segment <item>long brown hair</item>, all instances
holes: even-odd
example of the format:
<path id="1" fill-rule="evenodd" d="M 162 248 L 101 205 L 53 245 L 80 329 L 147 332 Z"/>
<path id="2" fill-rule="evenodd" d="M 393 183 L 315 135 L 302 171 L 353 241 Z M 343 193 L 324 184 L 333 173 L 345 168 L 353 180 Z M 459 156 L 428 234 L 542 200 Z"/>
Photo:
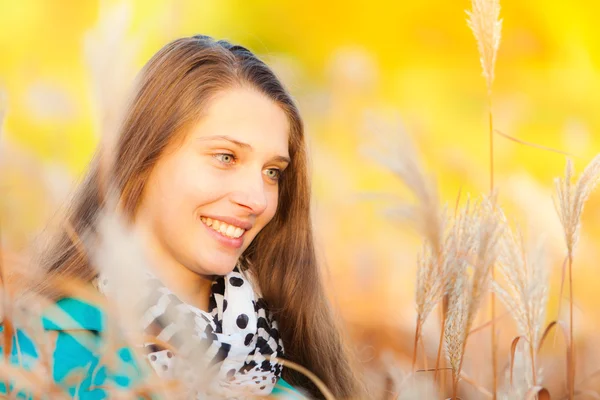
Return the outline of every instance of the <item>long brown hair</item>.
<path id="1" fill-rule="evenodd" d="M 257 236 L 242 256 L 256 276 L 265 300 L 278 322 L 285 349 L 285 358 L 306 367 L 318 376 L 338 398 L 355 397 L 359 386 L 337 320 L 329 304 L 315 256 L 310 213 L 310 192 L 303 124 L 295 103 L 269 67 L 246 48 L 198 35 L 173 41 L 156 53 L 144 67 L 138 77 L 137 86 L 122 124 L 112 157 L 111 170 L 107 175 L 111 185 L 120 195 L 121 210 L 127 220 L 133 221 L 144 190 L 145 183 L 153 167 L 165 148 L 179 138 L 185 127 L 199 118 L 202 109 L 218 91 L 241 85 L 250 85 L 273 100 L 287 114 L 291 128 L 289 146 L 291 162 L 280 181 L 278 209 L 273 219 Z M 98 213 L 106 206 L 102 191 L 102 149 L 91 162 L 89 172 L 79 188 L 67 212 L 68 229 L 61 230 L 41 256 L 42 267 L 50 277 L 67 277 L 90 281 L 97 273 L 73 240 L 73 236 L 93 233 Z M 318 389 L 302 375 L 285 367 L 283 377 L 292 384 L 304 388 L 314 397 L 322 398 Z M 42 285 L 38 291 L 49 290 Z"/>

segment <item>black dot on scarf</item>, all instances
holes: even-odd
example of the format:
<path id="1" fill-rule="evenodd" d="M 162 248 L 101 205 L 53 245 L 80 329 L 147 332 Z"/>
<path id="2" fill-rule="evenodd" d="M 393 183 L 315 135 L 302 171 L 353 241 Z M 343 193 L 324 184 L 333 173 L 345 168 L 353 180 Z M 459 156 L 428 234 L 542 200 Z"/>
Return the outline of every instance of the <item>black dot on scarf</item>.
<path id="1" fill-rule="evenodd" d="M 261 364 L 261 369 L 266 372 L 271 370 L 271 366 L 270 361 L 266 360 L 264 360 Z"/>
<path id="2" fill-rule="evenodd" d="M 236 322 L 237 326 L 241 329 L 245 329 L 247 327 L 249 320 L 248 316 L 245 314 L 241 314 L 237 317 Z"/>
<path id="3" fill-rule="evenodd" d="M 245 345 L 248 346 L 250 345 L 254 336 L 254 334 L 250 333 L 246 335 L 244 342 Z"/>
<path id="4" fill-rule="evenodd" d="M 266 386 L 262 386 L 261 385 L 260 390 L 264 390 Z"/>
<path id="5" fill-rule="evenodd" d="M 211 288 L 213 293 L 224 295 L 225 291 L 225 281 L 224 277 L 220 277 L 214 280 Z"/>
<path id="6" fill-rule="evenodd" d="M 223 312 L 227 309 L 228 303 L 226 299 L 223 299 Z"/>
<path id="7" fill-rule="evenodd" d="M 244 281 L 243 279 L 236 277 L 231 277 L 229 280 L 230 284 L 236 287 L 240 287 L 243 285 Z"/>

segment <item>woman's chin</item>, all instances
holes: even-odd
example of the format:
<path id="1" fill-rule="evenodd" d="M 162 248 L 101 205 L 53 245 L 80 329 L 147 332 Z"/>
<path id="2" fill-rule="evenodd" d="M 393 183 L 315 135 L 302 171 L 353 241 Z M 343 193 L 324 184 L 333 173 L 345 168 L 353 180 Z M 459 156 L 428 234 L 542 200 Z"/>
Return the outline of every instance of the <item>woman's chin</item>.
<path id="1" fill-rule="evenodd" d="M 232 272 L 235 267 L 237 263 L 237 259 L 233 260 L 229 259 L 230 260 L 217 261 L 206 263 L 199 264 L 202 266 L 200 269 L 204 274 L 209 275 L 226 275 L 231 272 Z"/>

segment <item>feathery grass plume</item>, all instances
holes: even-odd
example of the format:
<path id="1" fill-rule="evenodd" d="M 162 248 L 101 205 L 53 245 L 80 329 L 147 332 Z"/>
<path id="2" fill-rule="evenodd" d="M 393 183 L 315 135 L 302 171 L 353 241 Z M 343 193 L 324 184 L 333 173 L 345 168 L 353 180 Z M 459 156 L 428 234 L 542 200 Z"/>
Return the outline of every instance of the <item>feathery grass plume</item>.
<path id="1" fill-rule="evenodd" d="M 363 152 L 395 173 L 412 192 L 416 199 L 416 203 L 410 205 L 404 204 L 396 205 L 387 211 L 388 215 L 411 221 L 420 234 L 424 236 L 423 248 L 417 259 L 417 277 L 416 298 L 417 318 L 413 354 L 413 373 L 415 369 L 418 343 L 423 325 L 434 306 L 441 300 L 444 293 L 444 261 L 446 257 L 444 246 L 447 217 L 446 209 L 440 207 L 438 190 L 434 179 L 426 174 L 418 156 L 419 153 L 397 115 L 392 123 L 382 117 L 367 113 L 365 117 L 365 124 L 370 142 Z"/>
<path id="2" fill-rule="evenodd" d="M 441 249 L 444 225 L 444 216 L 439 204 L 439 195 L 434 177 L 426 173 L 419 158 L 420 154 L 397 115 L 392 122 L 368 112 L 365 117 L 365 126 L 368 133 L 367 138 L 370 142 L 362 149 L 364 154 L 386 167 L 400 178 L 403 183 L 409 188 L 416 198 L 416 204 L 408 206 L 404 204 L 388 209 L 390 215 L 404 217 L 411 220 L 435 250 Z"/>
<path id="3" fill-rule="evenodd" d="M 533 383 L 531 371 L 531 358 L 528 351 L 523 351 L 522 346 L 518 346 L 514 354 L 514 367 L 512 377 L 509 368 L 506 368 L 504 372 L 504 380 L 498 394 L 498 399 L 503 400 L 525 399 L 526 395 L 530 388 L 534 386 Z M 538 379 L 541 379 L 538 374 Z"/>
<path id="4" fill-rule="evenodd" d="M 421 377 L 415 381 L 411 379 L 407 379 L 407 383 L 398 393 L 397 397 L 394 398 L 397 400 L 413 400 L 430 399 L 439 398 L 439 394 L 433 379 L 427 376 Z"/>
<path id="5" fill-rule="evenodd" d="M 573 291 L 572 268 L 574 252 L 579 238 L 582 216 L 584 205 L 593 190 L 600 180 L 600 155 L 597 155 L 585 169 L 575 185 L 572 184 L 574 172 L 572 160 L 567 160 L 564 179 L 556 178 L 555 183 L 556 195 L 555 206 L 565 234 L 565 240 L 567 249 L 569 293 L 569 357 L 567 369 L 567 379 L 568 395 L 570 400 L 574 399 L 575 368 L 573 309 Z"/>
<path id="6" fill-rule="evenodd" d="M 143 314 L 150 306 L 149 286 L 144 285 L 150 261 L 142 243 L 143 232 L 135 230 L 133 226 L 128 225 L 118 212 L 115 205 L 117 196 L 107 193 L 108 205 L 98 218 L 97 228 L 93 237 L 84 235 L 83 240 L 93 265 L 108 282 L 105 286 L 107 325 L 104 335 L 107 343 L 115 343 L 121 335 L 134 351 L 140 365 L 145 364 L 145 356 L 142 352 L 141 345 L 148 342 L 161 343 L 158 339 L 149 337 L 142 329 Z M 193 328 L 182 322 L 176 312 L 172 311 L 164 316 L 166 323 L 175 323 L 180 332 L 185 345 L 193 341 Z M 195 369 L 199 364 L 195 358 L 191 364 L 183 362 L 182 357 L 178 357 L 181 361 L 176 362 L 173 367 L 181 372 L 175 376 L 180 376 L 184 373 L 206 375 Z M 154 378 L 154 391 L 174 393 L 166 389 L 169 383 L 178 390 L 183 389 L 178 379 L 169 382 L 151 373 Z M 112 365 L 116 352 L 108 350 L 109 344 L 102 354 L 102 361 L 108 365 Z M 182 356 L 197 356 L 191 349 L 182 353 Z M 193 371 L 180 371 L 184 363 L 186 369 L 193 369 Z M 192 349 L 199 346 L 188 345 Z M 179 356 L 179 351 L 174 351 Z"/>
<path id="7" fill-rule="evenodd" d="M 101 275 L 107 278 L 110 284 L 107 288 L 107 298 L 119 305 L 115 311 L 119 321 L 119 325 L 129 331 L 134 332 L 140 329 L 135 323 L 140 320 L 143 309 L 140 299 L 146 298 L 145 287 L 138 283 L 144 281 L 148 261 L 145 254 L 140 233 L 133 230 L 116 211 L 109 211 L 115 208 L 110 206 L 98 217 L 96 232 L 92 239 L 91 235 L 84 235 L 83 240 L 88 254 L 93 265 Z M 116 197 L 109 195 L 109 204 L 115 204 Z M 136 286 L 136 290 L 130 289 Z"/>
<path id="8" fill-rule="evenodd" d="M 95 124 L 102 143 L 100 147 L 102 152 L 101 160 L 102 166 L 101 171 L 100 184 L 103 188 L 101 194 L 109 190 L 107 186 L 108 176 L 116 153 L 112 150 L 117 143 L 119 128 L 132 93 L 131 89 L 136 71 L 135 60 L 139 52 L 140 44 L 140 38 L 128 38 L 127 33 L 131 19 L 131 6 L 123 2 L 112 5 L 107 5 L 101 1 L 97 25 L 85 33 L 83 50 L 90 75 L 89 77 L 92 88 L 93 100 L 95 107 Z"/>
<path id="9" fill-rule="evenodd" d="M 498 255 L 498 244 L 502 230 L 502 225 L 494 213 L 488 211 L 494 208 L 495 197 L 485 198 L 472 207 L 469 200 L 461 210 L 452 228 L 451 245 L 454 254 L 448 259 L 453 261 L 449 268 L 447 286 L 449 305 L 445 323 L 444 336 L 446 355 L 451 367 L 453 376 L 453 398 L 457 397 L 457 388 L 461 373 L 463 359 L 469 332 L 483 298 L 488 291 L 490 286 L 491 277 L 490 273 Z"/>
<path id="10" fill-rule="evenodd" d="M 479 55 L 484 77 L 487 84 L 488 92 L 490 94 L 494 78 L 494 72 L 498 49 L 500 44 L 501 37 L 502 21 L 499 17 L 500 11 L 500 7 L 499 0 L 472 0 L 472 11 L 466 11 L 468 16 L 467 23 L 474 35 L 477 42 Z"/>
<path id="11" fill-rule="evenodd" d="M 463 350 L 466 337 L 468 316 L 469 312 L 468 261 L 476 250 L 476 237 L 471 200 L 467 199 L 466 203 L 461 209 L 452 224 L 448 247 L 447 267 L 444 291 L 448 296 L 449 305 L 444 324 L 444 341 L 445 353 L 452 370 L 454 381 L 459 377 Z"/>
<path id="12" fill-rule="evenodd" d="M 444 247 L 440 248 L 442 255 L 436 253 L 436 249 L 433 248 L 430 243 L 426 241 L 423 244 L 421 252 L 417 255 L 417 271 L 416 294 L 417 326 L 417 331 L 421 327 L 435 306 L 441 299 L 444 293 L 445 284 L 444 279 L 444 272 L 445 268 L 440 268 L 439 262 L 446 259 L 445 254 L 446 251 Z"/>
<path id="13" fill-rule="evenodd" d="M 490 178 L 490 192 L 494 192 L 494 129 L 492 107 L 492 86 L 494 79 L 494 72 L 497 54 L 501 38 L 502 21 L 499 17 L 500 11 L 500 7 L 499 0 L 472 0 L 472 11 L 466 11 L 468 17 L 467 23 L 473 33 L 477 43 L 483 75 L 486 81 L 487 86 L 489 130 Z M 490 304 L 491 312 L 491 338 L 493 389 L 493 399 L 496 400 L 497 384 L 496 322 L 496 316 L 495 295 L 492 291 Z M 492 266 L 491 274 L 493 280 L 495 277 L 494 266 Z"/>
<path id="14" fill-rule="evenodd" d="M 387 399 L 392 398 L 398 400 L 412 400 L 438 398 L 439 393 L 429 371 L 419 371 L 414 380 L 415 375 L 409 372 L 403 371 L 398 360 L 391 351 L 387 350 L 381 354 L 380 359 L 387 376 L 391 380 L 390 385 L 385 388 L 384 397 Z"/>
<path id="15" fill-rule="evenodd" d="M 501 251 L 498 265 L 506 283 L 506 289 L 496 282 L 493 283 L 494 290 L 498 295 L 517 324 L 519 335 L 527 340 L 530 370 L 526 372 L 532 388 L 540 383 L 537 361 L 537 353 L 544 328 L 549 290 L 549 280 L 550 267 L 546 252 L 541 242 L 528 254 L 521 231 L 514 232 L 508 226 L 504 231 L 501 242 Z M 506 218 L 502 212 L 501 217 L 506 223 Z"/>
<path id="16" fill-rule="evenodd" d="M 574 170 L 572 161 L 568 158 L 565 170 L 565 174 L 564 178 L 555 178 L 555 183 L 556 197 L 558 201 L 555 205 L 562 225 L 564 230 L 568 256 L 572 258 L 580 235 L 581 219 L 583 211 L 584 205 L 591 193 L 600 180 L 600 155 L 597 155 L 590 163 L 583 172 L 575 185 L 572 184 Z"/>
<path id="17" fill-rule="evenodd" d="M 492 210 L 495 206 L 495 197 L 488 199 L 484 199 L 482 206 L 479 210 L 478 221 L 478 230 L 476 260 L 473 266 L 471 300 L 469 311 L 468 331 L 470 331 L 475 316 L 482 302 L 484 295 L 489 291 L 491 279 L 491 271 L 497 260 L 499 253 L 499 248 L 498 244 L 503 230 L 503 225 Z"/>

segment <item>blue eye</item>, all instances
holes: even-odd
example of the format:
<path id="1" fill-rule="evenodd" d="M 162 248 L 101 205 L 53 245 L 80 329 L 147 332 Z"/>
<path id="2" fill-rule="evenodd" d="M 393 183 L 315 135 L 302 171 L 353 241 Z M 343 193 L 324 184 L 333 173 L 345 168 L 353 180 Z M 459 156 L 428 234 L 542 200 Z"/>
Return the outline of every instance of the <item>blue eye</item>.
<path id="1" fill-rule="evenodd" d="M 266 170 L 266 174 L 268 178 L 274 181 L 278 181 L 280 178 L 281 174 L 281 170 L 275 168 L 271 168 Z"/>
<path id="2" fill-rule="evenodd" d="M 234 155 L 229 153 L 218 153 L 220 154 L 215 154 L 214 157 L 224 164 L 230 164 L 234 163 L 236 159 Z"/>

